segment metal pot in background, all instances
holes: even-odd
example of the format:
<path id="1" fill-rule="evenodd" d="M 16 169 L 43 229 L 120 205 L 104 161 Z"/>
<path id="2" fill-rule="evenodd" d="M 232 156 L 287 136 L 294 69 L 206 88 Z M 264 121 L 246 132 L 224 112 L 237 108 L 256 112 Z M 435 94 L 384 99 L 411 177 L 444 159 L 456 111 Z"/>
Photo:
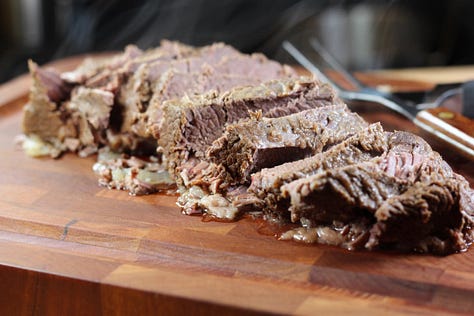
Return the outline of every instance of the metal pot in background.
<path id="1" fill-rule="evenodd" d="M 26 60 L 32 57 L 41 62 L 49 60 L 48 56 L 51 51 L 46 49 L 54 42 L 55 35 L 54 30 L 54 24 L 56 20 L 53 15 L 55 11 L 49 8 L 54 2 L 49 1 L 31 0 L 7 0 L 0 3 L 0 82 L 26 71 Z"/>
<path id="2" fill-rule="evenodd" d="M 0 11 L 2 24 L 1 31 L 1 36 L 9 45 L 13 45 L 19 47 L 32 48 L 40 46 L 43 40 L 43 18 L 42 9 L 43 5 L 42 1 L 32 0 L 21 0 L 17 1 L 13 0 L 8 0 L 0 2 Z"/>
<path id="3" fill-rule="evenodd" d="M 202 45 L 217 41 L 224 41 L 245 52 L 260 51 L 275 59 L 283 40 L 292 32 L 309 33 L 320 38 L 322 43 L 347 68 L 351 70 L 474 63 L 474 19 L 470 16 L 474 9 L 474 0 L 421 0 L 417 1 L 399 0 L 341 0 L 337 1 L 323 0 L 234 0 L 230 1 L 198 0 L 95 0 L 0 0 L 0 82 L 26 71 L 26 59 L 31 58 L 41 64 L 50 60 L 80 53 L 122 49 L 128 43 L 135 43 L 144 48 L 158 45 L 161 38 L 180 40 L 193 45 Z"/>
<path id="4" fill-rule="evenodd" d="M 353 70 L 443 65 L 449 60 L 449 52 L 441 44 L 442 40 L 441 27 L 450 21 L 439 21 L 439 25 L 432 25 L 429 18 L 407 6 L 365 2 L 361 2 L 356 4 L 346 5 L 337 4 L 328 6 L 287 33 L 300 32 L 303 38 L 309 35 L 318 37 L 322 45 L 336 57 L 339 62 L 349 69 Z"/>

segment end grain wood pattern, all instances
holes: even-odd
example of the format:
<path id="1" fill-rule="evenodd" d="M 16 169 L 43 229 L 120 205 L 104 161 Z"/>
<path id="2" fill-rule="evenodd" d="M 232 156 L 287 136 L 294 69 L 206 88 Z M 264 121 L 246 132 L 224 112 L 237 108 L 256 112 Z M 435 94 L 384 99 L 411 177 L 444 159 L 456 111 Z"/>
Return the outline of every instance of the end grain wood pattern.
<path id="1" fill-rule="evenodd" d="M 436 314 L 472 314 L 474 310 L 474 250 L 445 257 L 385 253 L 351 252 L 331 247 L 278 241 L 272 236 L 259 233 L 259 224 L 247 218 L 234 223 L 205 222 L 199 217 L 182 215 L 175 205 L 176 197 L 157 194 L 148 196 L 133 197 L 124 192 L 99 187 L 92 171 L 94 157 L 83 159 L 68 153 L 56 161 L 48 158 L 34 159 L 26 156 L 14 143 L 14 137 L 20 133 L 21 111 L 28 87 L 21 83 L 22 87 L 8 91 L 25 91 L 0 105 L 0 315 L 42 315 L 46 314 L 91 315 L 113 314 L 118 315 L 175 314 L 208 315 L 212 314 L 245 315 L 274 313 L 293 314 L 336 314 L 349 313 L 357 315 L 402 314 L 430 315 Z M 402 129 L 420 133 L 410 122 L 384 109 L 359 107 L 359 111 L 370 121 L 381 121 L 386 129 Z M 474 173 L 471 161 L 447 149 L 432 139 L 427 139 L 458 171 L 467 177 L 472 185 Z"/>

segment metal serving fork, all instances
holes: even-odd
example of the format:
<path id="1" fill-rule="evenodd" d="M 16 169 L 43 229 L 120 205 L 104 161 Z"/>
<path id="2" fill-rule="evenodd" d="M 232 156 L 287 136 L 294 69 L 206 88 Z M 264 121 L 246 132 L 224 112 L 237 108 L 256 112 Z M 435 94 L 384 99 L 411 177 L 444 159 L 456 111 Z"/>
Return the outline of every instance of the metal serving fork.
<path id="1" fill-rule="evenodd" d="M 316 38 L 311 38 L 306 41 L 295 43 L 297 42 L 283 41 L 283 47 L 300 65 L 304 67 L 316 76 L 319 80 L 331 84 L 335 89 L 343 100 L 348 103 L 357 102 L 365 102 L 381 104 L 399 113 L 415 123 L 418 127 L 455 147 L 463 153 L 474 159 L 474 120 L 468 118 L 452 111 L 439 107 L 446 95 L 443 95 L 430 105 L 423 104 L 418 105 L 401 99 L 391 94 L 367 87 L 358 80 L 339 64 L 336 59 L 323 48 Z M 350 85 L 351 89 L 345 88 L 326 74 L 327 70 L 334 72 L 343 79 L 345 83 Z"/>

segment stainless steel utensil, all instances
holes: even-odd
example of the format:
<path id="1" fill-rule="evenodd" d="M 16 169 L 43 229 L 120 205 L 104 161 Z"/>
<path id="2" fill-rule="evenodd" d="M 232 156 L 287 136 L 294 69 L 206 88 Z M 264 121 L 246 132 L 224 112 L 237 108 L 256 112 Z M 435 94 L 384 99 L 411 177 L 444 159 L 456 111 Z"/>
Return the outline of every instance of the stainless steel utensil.
<path id="1" fill-rule="evenodd" d="M 322 81 L 333 85 L 341 98 L 348 103 L 355 102 L 367 102 L 381 104 L 399 113 L 414 122 L 417 126 L 443 140 L 474 159 L 474 120 L 467 118 L 459 113 L 455 113 L 443 108 L 437 107 L 446 96 L 442 96 L 432 104 L 431 108 L 426 104 L 418 105 L 401 99 L 389 93 L 382 92 L 364 85 L 352 75 L 331 56 L 317 40 L 316 38 L 310 38 L 306 41 L 298 42 L 284 41 L 283 47 L 297 62 L 311 72 Z M 327 74 L 328 70 L 338 74 L 350 88 L 343 87 L 340 83 L 333 80 Z"/>

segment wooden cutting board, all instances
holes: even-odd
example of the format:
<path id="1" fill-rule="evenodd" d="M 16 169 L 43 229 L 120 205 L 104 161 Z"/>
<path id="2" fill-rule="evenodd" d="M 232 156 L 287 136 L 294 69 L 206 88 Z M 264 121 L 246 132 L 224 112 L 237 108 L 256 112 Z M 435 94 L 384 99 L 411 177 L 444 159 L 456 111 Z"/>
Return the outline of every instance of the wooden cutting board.
<path id="1" fill-rule="evenodd" d="M 397 314 L 474 314 L 474 250 L 445 257 L 388 253 L 351 252 L 327 246 L 309 246 L 292 242 L 277 241 L 262 224 L 246 219 L 233 223 L 205 222 L 199 217 L 182 215 L 175 205 L 176 197 L 163 195 L 133 197 L 124 192 L 99 187 L 92 171 L 94 157 L 82 159 L 70 154 L 58 159 L 34 159 L 26 156 L 14 143 L 15 136 L 21 133 L 22 105 L 26 102 L 27 76 L 0 87 L 0 187 L 0 315 L 58 314 L 63 315 L 98 315 L 108 313 L 122 315 L 167 314 L 259 314 L 272 313 L 295 314 L 338 314 L 347 313 L 364 315 Z M 396 114 L 380 109 L 358 108 L 369 121 L 382 121 L 385 128 L 417 131 L 412 124 Z M 427 139 L 458 171 L 474 183 L 472 162 L 443 147 L 432 139 Z M 76 64 L 77 58 L 65 62 L 64 69 Z"/>

